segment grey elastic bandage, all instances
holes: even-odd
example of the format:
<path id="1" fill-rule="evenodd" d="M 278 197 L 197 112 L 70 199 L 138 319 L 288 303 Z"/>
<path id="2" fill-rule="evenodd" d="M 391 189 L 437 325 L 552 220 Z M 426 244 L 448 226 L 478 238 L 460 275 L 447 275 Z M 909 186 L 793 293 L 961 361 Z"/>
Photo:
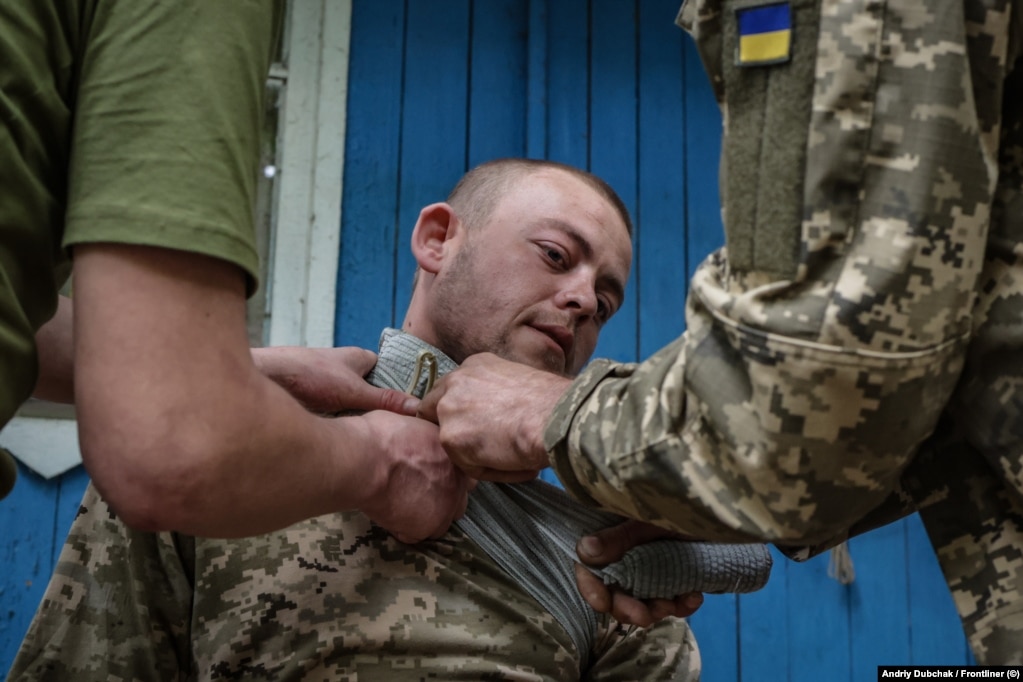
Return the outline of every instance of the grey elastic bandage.
<path id="1" fill-rule="evenodd" d="M 597 622 L 596 614 L 578 592 L 575 579 L 576 543 L 580 536 L 624 522 L 624 517 L 580 504 L 559 488 L 539 480 L 521 484 L 501 484 L 480 482 L 470 496 L 465 516 L 455 525 L 477 544 L 558 620 L 574 641 L 585 667 L 596 634 Z M 629 551 L 621 560 L 602 569 L 590 569 L 607 584 L 619 586 L 637 598 L 670 598 L 689 592 L 752 592 L 766 585 L 773 560 L 767 547 L 761 544 L 727 544 L 663 540 L 641 545 Z M 440 376 L 458 367 L 448 356 L 417 338 L 395 329 L 383 330 L 377 364 L 367 378 L 374 385 L 401 390 L 420 396 L 432 386 L 432 375 Z"/>

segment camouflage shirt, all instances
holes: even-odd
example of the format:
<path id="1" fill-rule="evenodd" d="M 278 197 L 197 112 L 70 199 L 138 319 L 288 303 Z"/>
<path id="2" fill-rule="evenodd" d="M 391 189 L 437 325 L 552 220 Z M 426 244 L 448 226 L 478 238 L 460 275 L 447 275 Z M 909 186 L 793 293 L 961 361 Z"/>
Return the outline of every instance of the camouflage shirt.
<path id="1" fill-rule="evenodd" d="M 743 1 L 689 0 L 678 18 L 696 42 L 724 116 L 721 193 L 727 246 L 708 257 L 695 274 L 686 307 L 687 334 L 641 364 L 592 363 L 562 399 L 545 433 L 552 466 L 577 499 L 707 539 L 776 542 L 794 556 L 806 556 L 919 508 L 980 662 L 1023 663 L 1023 160 L 1023 3 L 1016 0 L 899 0 L 883 3 L 848 0 Z M 782 8 L 768 59 L 758 59 L 754 14 L 768 5 Z"/>
<path id="2" fill-rule="evenodd" d="M 242 540 L 211 540 L 173 534 L 136 532 L 119 521 L 90 485 L 40 607 L 11 669 L 10 680 L 52 680 L 56 681 L 268 679 L 277 680 L 373 680 L 390 681 L 436 679 L 603 680 L 698 680 L 699 658 L 691 632 L 683 620 L 666 621 L 648 630 L 628 628 L 608 619 L 602 620 L 590 669 L 579 671 L 579 655 L 563 628 L 468 539 L 457 533 L 412 547 L 397 542 L 359 513 L 340 513 L 309 520 L 278 532 Z"/>
<path id="3" fill-rule="evenodd" d="M 528 680 L 698 680 L 701 661 L 691 631 L 683 619 L 667 619 L 648 629 L 626 627 L 605 616 L 586 614 L 592 636 L 577 638 L 474 541 L 455 528 L 442 539 L 409 546 L 396 541 L 358 512 L 332 514 L 303 522 L 278 532 L 247 539 L 213 540 L 168 533 L 142 533 L 125 527 L 90 485 L 38 612 L 12 668 L 10 680 L 201 680 L 224 679 L 325 680 L 515 679 Z M 386 365 L 396 349 L 416 346 L 394 343 L 383 353 L 370 379 L 379 384 L 380 374 L 403 375 L 398 366 Z M 580 651 L 575 641 L 589 641 L 589 651 Z"/>

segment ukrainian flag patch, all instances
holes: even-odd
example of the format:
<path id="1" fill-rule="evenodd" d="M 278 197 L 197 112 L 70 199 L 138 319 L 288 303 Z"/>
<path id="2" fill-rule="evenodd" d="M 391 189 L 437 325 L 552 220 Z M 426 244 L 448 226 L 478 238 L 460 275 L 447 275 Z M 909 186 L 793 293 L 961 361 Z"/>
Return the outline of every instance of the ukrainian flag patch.
<path id="1" fill-rule="evenodd" d="M 739 43 L 738 47 L 737 62 L 739 66 L 752 66 L 772 64 L 789 61 L 791 52 L 792 22 L 790 5 L 787 1 L 773 4 L 742 8 L 736 10 Z"/>

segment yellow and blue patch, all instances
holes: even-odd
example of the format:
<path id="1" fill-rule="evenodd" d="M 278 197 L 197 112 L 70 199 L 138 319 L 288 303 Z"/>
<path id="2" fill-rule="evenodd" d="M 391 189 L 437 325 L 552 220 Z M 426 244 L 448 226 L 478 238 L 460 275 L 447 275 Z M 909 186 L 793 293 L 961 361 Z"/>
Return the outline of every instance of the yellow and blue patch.
<path id="1" fill-rule="evenodd" d="M 738 47 L 737 62 L 739 66 L 752 66 L 774 64 L 788 61 L 791 55 L 792 27 L 791 9 L 787 2 L 736 9 L 739 42 Z"/>

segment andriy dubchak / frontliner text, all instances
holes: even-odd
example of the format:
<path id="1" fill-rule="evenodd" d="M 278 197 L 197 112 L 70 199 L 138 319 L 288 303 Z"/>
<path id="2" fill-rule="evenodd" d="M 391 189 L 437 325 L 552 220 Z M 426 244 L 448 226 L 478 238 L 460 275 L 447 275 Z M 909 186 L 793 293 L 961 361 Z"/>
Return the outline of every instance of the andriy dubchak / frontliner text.
<path id="1" fill-rule="evenodd" d="M 1008 667 L 1004 669 L 947 667 L 909 668 L 890 668 L 886 666 L 879 668 L 878 679 L 901 679 L 942 678 L 966 679 L 987 678 L 1020 679 L 1020 668 Z"/>

